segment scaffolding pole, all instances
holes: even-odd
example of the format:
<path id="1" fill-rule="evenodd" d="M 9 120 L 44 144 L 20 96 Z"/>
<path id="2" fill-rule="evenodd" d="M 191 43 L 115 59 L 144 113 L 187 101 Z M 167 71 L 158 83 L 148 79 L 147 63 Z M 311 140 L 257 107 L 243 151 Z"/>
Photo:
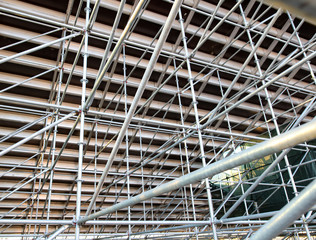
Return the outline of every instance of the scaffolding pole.
<path id="1" fill-rule="evenodd" d="M 168 183 L 159 186 L 152 190 L 146 192 L 103 210 L 94 214 L 89 215 L 79 220 L 78 223 L 81 224 L 85 222 L 115 211 L 135 204 L 162 194 L 201 180 L 204 178 L 213 176 L 219 173 L 237 166 L 247 163 L 251 161 L 283 150 L 284 149 L 292 147 L 299 143 L 315 139 L 316 137 L 316 118 L 313 121 L 295 129 L 266 141 L 220 161 L 207 166 L 201 169 L 181 177 Z"/>
<path id="2" fill-rule="evenodd" d="M 99 181 L 96 191 L 93 195 L 86 213 L 86 217 L 89 215 L 98 195 L 99 195 L 105 179 L 117 153 L 119 146 L 120 145 L 133 116 L 140 98 L 141 98 L 142 94 L 152 72 L 154 66 L 157 60 L 163 44 L 168 36 L 171 26 L 177 13 L 179 7 L 181 3 L 181 0 L 176 0 L 169 14 L 168 19 L 165 24 L 164 28 L 157 43 L 155 50 L 152 55 L 149 63 L 143 76 L 134 98 L 124 122 L 122 127 L 116 140 L 115 145 L 112 150 L 102 175 Z M 108 68 L 105 65 L 104 69 Z M 104 74 L 101 73 L 102 78 Z M 138 3 L 141 4 L 141 1 Z"/>
<path id="3" fill-rule="evenodd" d="M 315 205 L 316 199 L 316 193 L 315 195 L 316 187 L 316 180 L 315 180 L 307 186 L 300 194 L 293 199 L 274 216 L 249 239 L 252 240 L 267 240 L 272 239 L 280 233 L 287 227 L 292 224 L 297 219 L 301 216 L 313 206 Z"/>
<path id="4" fill-rule="evenodd" d="M 210 239 L 271 239 L 275 237 L 311 239 L 316 230 L 315 181 L 315 105 L 316 37 L 313 26 L 289 13 L 265 5 L 263 1 L 191 1 L 173 0 L 153 1 L 146 0 L 130 1 L 71 0 L 54 6 L 44 2 L 36 5 L 31 1 L 0 0 L 1 31 L 0 112 L 0 237 L 39 239 L 71 238 L 76 239 Z M 269 209 L 271 201 L 275 204 L 275 212 Z"/>

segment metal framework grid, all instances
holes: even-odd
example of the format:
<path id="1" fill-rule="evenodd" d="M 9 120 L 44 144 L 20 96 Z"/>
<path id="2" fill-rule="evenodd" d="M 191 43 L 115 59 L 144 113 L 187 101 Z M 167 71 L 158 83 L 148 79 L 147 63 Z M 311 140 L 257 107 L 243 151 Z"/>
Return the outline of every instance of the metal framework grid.
<path id="1" fill-rule="evenodd" d="M 315 99 L 316 41 L 316 26 L 289 13 L 254 0 L 120 0 L 70 0 L 66 1 L 0 0 L 0 86 L 0 238 L 31 239 L 270 239 L 315 239 L 316 195 L 316 143 Z"/>

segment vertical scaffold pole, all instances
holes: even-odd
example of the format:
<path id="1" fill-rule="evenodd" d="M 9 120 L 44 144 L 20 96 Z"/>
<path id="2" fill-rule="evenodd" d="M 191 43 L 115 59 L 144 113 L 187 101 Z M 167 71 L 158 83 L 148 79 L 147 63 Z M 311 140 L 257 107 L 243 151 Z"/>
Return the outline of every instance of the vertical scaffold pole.
<path id="1" fill-rule="evenodd" d="M 183 43 L 186 57 L 188 76 L 189 74 L 189 78 L 188 80 L 190 85 L 192 100 L 194 102 L 192 102 L 194 110 L 196 125 L 198 136 L 201 155 L 202 163 L 204 168 L 206 166 L 206 162 L 205 157 L 203 141 L 201 132 L 199 116 L 197 107 L 198 103 L 196 99 L 193 81 L 188 50 L 186 40 L 185 32 L 183 24 L 183 20 L 182 16 L 181 9 L 179 9 L 179 15 L 182 35 L 183 39 Z M 211 194 L 209 180 L 210 179 L 206 178 L 205 183 L 208 200 L 209 209 L 210 213 L 211 223 L 213 234 L 214 239 L 217 240 L 216 225 L 215 227 L 214 220 L 214 211 Z"/>
<path id="2" fill-rule="evenodd" d="M 54 173 L 54 168 L 52 168 L 51 171 L 48 193 L 48 197 L 47 214 L 47 220 L 49 220 L 50 216 L 51 197 L 52 193 L 52 188 Z M 54 128 L 53 135 L 52 152 L 51 163 L 52 167 L 54 165 L 56 150 L 56 146 L 58 127 L 57 124 Z M 56 105 L 60 105 L 61 88 L 63 75 L 63 68 L 61 68 L 60 71 L 59 76 L 57 93 L 56 100 Z M 62 42 L 61 59 L 61 63 L 65 62 L 64 61 L 65 47 L 65 41 Z M 57 108 L 56 110 L 56 114 L 55 121 L 58 121 L 59 116 L 59 112 Z M 64 38 L 66 35 L 66 31 L 64 30 L 62 34 Z M 48 232 L 48 225 L 46 225 L 46 235 Z"/>
<path id="3" fill-rule="evenodd" d="M 176 71 L 175 76 L 178 95 L 179 107 L 181 124 L 184 125 L 183 108 L 182 110 L 181 93 L 179 83 L 178 75 Z M 189 186 L 190 192 L 190 196 L 192 208 L 193 216 L 194 221 L 196 221 L 195 201 L 194 198 L 193 187 L 191 183 Z M 188 173 L 190 173 L 191 172 L 189 158 L 187 141 L 185 139 L 183 143 L 184 145 L 184 149 L 186 161 L 186 165 Z M 198 229 L 195 225 L 195 235 L 197 240 L 199 239 L 198 236 Z M 182 129 L 182 134 L 184 138 L 186 133 L 185 129 Z M 174 63 L 174 67 L 176 70 L 176 62 L 174 58 L 173 63 Z M 180 148 L 180 152 L 182 152 L 181 147 L 181 143 L 179 144 Z M 184 192 L 185 194 L 186 192 L 186 188 Z M 185 199 L 187 199 L 187 196 L 185 196 Z"/>
<path id="4" fill-rule="evenodd" d="M 77 222 L 80 218 L 81 202 L 82 175 L 83 154 L 84 144 L 84 133 L 85 111 L 85 101 L 87 78 L 87 71 L 88 49 L 88 33 L 89 29 L 88 29 L 90 8 L 90 1 L 88 0 L 86 2 L 86 6 L 85 10 L 86 14 L 86 21 L 84 34 L 85 36 L 84 46 L 83 59 L 83 77 L 81 81 L 82 83 L 81 109 L 80 114 L 81 115 L 80 122 L 80 132 L 79 149 L 78 166 L 77 187 L 76 211 L 75 221 Z M 75 237 L 76 240 L 79 240 L 80 234 L 80 228 L 79 224 L 76 224 Z"/>
<path id="5" fill-rule="evenodd" d="M 126 167 L 127 177 L 126 175 L 127 183 L 127 194 L 128 200 L 130 197 L 130 186 L 129 167 L 129 145 L 128 132 L 128 128 L 126 128 L 125 143 L 126 151 L 125 155 L 126 163 Z M 123 81 L 124 87 L 124 110 L 126 116 L 128 112 L 127 99 L 127 86 L 126 69 L 126 65 L 125 44 L 122 45 L 123 51 L 123 69 L 124 83 Z M 128 221 L 131 221 L 131 208 L 129 205 L 128 210 Z M 128 239 L 131 239 L 131 226 L 129 223 L 128 228 Z"/>

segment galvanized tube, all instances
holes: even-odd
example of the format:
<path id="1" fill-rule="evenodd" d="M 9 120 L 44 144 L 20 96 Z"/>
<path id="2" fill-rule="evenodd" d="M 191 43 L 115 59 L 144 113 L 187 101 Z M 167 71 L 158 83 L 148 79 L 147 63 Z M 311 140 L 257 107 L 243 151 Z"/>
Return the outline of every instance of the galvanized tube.
<path id="1" fill-rule="evenodd" d="M 279 9 L 269 24 L 266 28 L 264 32 L 261 36 L 256 45 L 246 59 L 236 75 L 228 88 L 225 92 L 221 99 L 215 108 L 212 112 L 210 119 L 214 119 L 213 118 L 217 112 L 222 106 L 227 97 L 233 88 L 235 84 L 239 79 L 240 78 L 242 73 L 245 69 L 253 57 L 256 51 L 259 47 L 265 38 L 271 28 L 274 24 L 277 19 L 281 13 L 281 9 L 280 11 Z"/>
<path id="2" fill-rule="evenodd" d="M 108 56 L 108 54 L 112 45 L 114 37 L 115 31 L 116 30 L 118 25 L 121 18 L 121 17 L 125 3 L 125 0 L 124 0 L 120 2 L 120 4 L 119 9 L 116 15 L 116 17 L 113 24 L 109 40 L 108 40 L 106 48 L 101 62 L 99 72 L 98 70 L 97 78 L 99 77 L 100 73 L 103 68 L 105 64 L 105 62 Z"/>
<path id="3" fill-rule="evenodd" d="M 104 215 L 126 207 L 130 206 L 162 194 L 180 188 L 189 184 L 197 182 L 205 178 L 210 177 L 227 170 L 249 162 L 255 159 L 261 158 L 270 154 L 282 151 L 284 149 L 292 147 L 299 143 L 311 140 L 316 138 L 316 118 L 312 121 L 302 126 L 273 138 L 269 140 L 256 145 L 241 152 L 233 155 L 222 160 L 202 168 L 189 174 L 183 176 L 168 183 L 159 186 L 149 191 L 143 193 L 130 199 L 117 204 L 93 214 L 87 216 L 79 220 L 78 223 L 83 223 L 87 221 Z"/>
<path id="4" fill-rule="evenodd" d="M 106 177 L 110 168 L 119 148 L 120 143 L 121 143 L 124 136 L 127 128 L 131 121 L 139 101 L 142 95 L 151 74 L 158 58 L 159 54 L 166 39 L 168 35 L 175 17 L 181 4 L 181 0 L 176 0 L 172 7 L 167 20 L 163 29 L 160 37 L 158 41 L 155 49 L 151 57 L 145 72 L 140 83 L 137 91 L 121 129 L 106 165 L 102 175 L 100 179 L 96 190 L 93 196 L 86 213 L 86 216 L 88 216 L 96 200 L 96 199 L 100 192 Z M 88 104 L 88 99 L 87 102 Z"/>
<path id="5" fill-rule="evenodd" d="M 205 225 L 209 225 L 211 221 L 193 221 L 169 220 L 165 221 L 161 220 L 154 221 L 124 220 L 90 220 L 85 223 L 85 225 L 144 225 L 190 225 L 194 226 Z M 70 220 L 47 220 L 17 219 L 0 219 L 0 224 L 11 225 L 21 225 L 28 224 L 32 225 L 36 224 L 59 225 L 72 225 L 74 221 Z M 252 217 L 252 215 L 242 217 L 241 219 L 235 218 L 227 219 L 224 221 L 219 220 L 215 220 L 214 223 L 219 224 L 248 224 L 250 219 L 255 218 L 273 216 L 276 212 L 269 212 L 267 213 L 257 214 Z M 252 223 L 264 223 L 268 220 L 259 221 L 261 220 L 253 220 Z M 304 221 L 299 220 L 294 223 L 301 223 Z"/>
<path id="6" fill-rule="evenodd" d="M 187 66 L 188 75 L 188 79 L 190 86 L 192 99 L 192 103 L 194 110 L 195 120 L 195 124 L 197 128 L 199 147 L 200 146 L 201 157 L 203 166 L 204 168 L 206 165 L 205 155 L 203 141 L 200 127 L 200 123 L 197 105 L 198 105 L 198 103 L 196 99 L 194 86 L 192 72 L 191 73 L 191 68 L 189 56 L 186 39 L 185 32 L 181 10 L 180 8 L 179 10 L 179 19 L 181 27 L 181 31 L 183 39 L 183 46 L 185 51 Z M 216 225 L 213 223 L 214 219 L 214 210 L 209 180 L 210 179 L 206 178 L 205 183 L 208 201 L 209 208 L 213 234 L 214 240 L 217 240 Z"/>
<path id="7" fill-rule="evenodd" d="M 65 37 L 58 39 L 55 40 L 47 43 L 30 49 L 16 54 L 5 58 L 1 60 L 0 59 L 0 64 L 4 63 L 11 60 L 21 56 L 26 55 L 44 48 L 60 42 L 66 40 L 80 35 L 82 33 L 75 33 L 70 35 L 69 35 Z"/>
<path id="8" fill-rule="evenodd" d="M 43 108 L 56 108 L 67 112 L 78 111 L 79 109 L 74 107 L 64 106 L 53 104 L 46 103 L 23 99 L 13 98 L 12 97 L 0 96 L 0 100 L 6 102 L 13 103 L 18 103 L 23 104 L 29 106 L 35 106 Z M 194 127 L 187 125 L 182 125 L 174 123 L 162 122 L 156 120 L 139 118 L 140 117 L 134 117 L 133 116 L 132 121 L 136 121 L 141 123 L 145 123 L 152 124 L 158 126 L 164 126 L 172 128 L 180 128 L 191 129 L 195 129 Z M 106 117 L 120 120 L 124 120 L 125 118 L 124 116 L 120 116 L 120 115 L 103 112 L 93 111 L 94 110 L 90 110 L 86 113 L 90 115 Z M 220 133 L 217 131 L 207 130 L 207 131 L 215 133 Z M 221 132 L 223 134 L 227 135 L 227 133 Z"/>
<path id="9" fill-rule="evenodd" d="M 315 204 L 316 200 L 316 180 L 315 180 L 307 186 L 298 196 L 293 199 L 284 207 L 280 211 L 280 212 L 273 217 L 250 238 L 250 240 L 269 240 L 274 238 L 303 214 L 311 208 Z"/>
<path id="10" fill-rule="evenodd" d="M 84 41 L 83 64 L 83 74 L 81 82 L 82 82 L 81 106 L 80 117 L 80 132 L 79 147 L 78 166 L 78 170 L 76 182 L 77 182 L 76 205 L 75 218 L 77 222 L 80 218 L 81 208 L 81 201 L 82 179 L 82 169 L 84 154 L 83 152 L 84 148 L 84 133 L 85 117 L 85 113 L 84 108 L 86 97 L 86 85 L 88 81 L 87 78 L 87 72 L 88 50 L 88 30 L 87 30 L 89 22 L 90 8 L 90 0 L 86 0 L 86 6 L 85 10 L 86 14 L 85 20 L 86 18 L 86 26 L 85 24 L 86 29 L 84 33 L 85 36 Z M 80 225 L 76 224 L 75 235 L 75 239 L 78 240 L 80 239 Z"/>
<path id="11" fill-rule="evenodd" d="M 0 152 L 0 156 L 2 156 L 19 146 L 34 138 L 36 136 L 46 131 L 47 130 L 52 128 L 62 122 L 74 116 L 75 114 L 74 112 L 69 114 L 57 121 L 53 123 L 52 124 L 45 127 L 26 138 L 12 145 L 6 149 Z"/>
<path id="12" fill-rule="evenodd" d="M 54 237 L 56 237 L 63 232 L 68 228 L 69 228 L 69 225 L 65 225 L 63 226 L 59 229 L 56 231 L 51 235 L 46 239 L 48 240 L 52 240 L 56 238 Z"/>
<path id="13" fill-rule="evenodd" d="M 258 88 L 254 91 L 235 103 L 217 115 L 212 118 L 209 119 L 206 123 L 202 125 L 202 129 L 207 127 L 210 123 L 221 117 L 230 111 L 235 108 L 239 105 L 269 86 L 280 79 L 281 78 L 306 62 L 310 60 L 316 56 L 316 52 L 313 52 L 308 56 L 304 58 L 295 64 L 288 68 L 284 71 L 272 79 Z"/>
<path id="14" fill-rule="evenodd" d="M 102 81 L 105 74 L 117 53 L 120 48 L 121 45 L 125 39 L 127 34 L 132 26 L 132 24 L 140 12 L 141 9 L 145 0 L 140 0 L 138 3 L 136 8 L 125 27 L 120 38 L 117 43 L 110 56 L 108 60 L 102 70 L 99 74 L 97 79 L 85 104 L 84 108 L 86 109 L 91 105 L 96 91 Z"/>

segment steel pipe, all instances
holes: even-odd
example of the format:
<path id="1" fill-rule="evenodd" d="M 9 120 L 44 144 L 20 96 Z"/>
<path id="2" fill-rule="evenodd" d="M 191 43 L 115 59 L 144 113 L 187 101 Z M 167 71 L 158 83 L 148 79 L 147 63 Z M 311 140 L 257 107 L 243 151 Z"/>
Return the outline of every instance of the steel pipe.
<path id="1" fill-rule="evenodd" d="M 77 182 L 76 205 L 76 209 L 75 216 L 77 222 L 79 218 L 80 220 L 81 206 L 81 202 L 82 180 L 82 171 L 84 155 L 84 134 L 85 118 L 85 114 L 84 107 L 86 99 L 86 94 L 87 74 L 88 52 L 88 31 L 84 31 L 85 38 L 84 42 L 83 65 L 83 76 L 81 81 L 82 83 L 81 105 L 80 118 L 80 132 L 79 147 L 78 166 L 78 170 L 76 182 Z M 89 26 L 90 4 L 90 0 L 86 0 L 86 6 L 85 10 L 86 14 L 86 24 L 85 26 L 87 30 Z M 75 235 L 76 240 L 80 240 L 80 226 L 76 224 Z"/>
<path id="2" fill-rule="evenodd" d="M 252 50 L 245 61 L 244 62 L 242 66 L 237 73 L 231 83 L 231 84 L 225 92 L 221 99 L 215 108 L 212 112 L 212 114 L 210 117 L 210 119 L 214 119 L 213 118 L 219 109 L 223 106 L 223 102 L 227 100 L 226 99 L 229 94 L 233 88 L 233 87 L 239 79 L 240 78 L 242 73 L 249 63 L 255 54 L 257 50 L 265 38 L 268 33 L 270 29 L 274 24 L 277 19 L 281 13 L 281 9 L 280 11 L 279 9 L 269 24 L 266 28 L 264 32 L 261 36 L 256 45 Z"/>
<path id="3" fill-rule="evenodd" d="M 89 225 L 127 225 L 131 224 L 136 225 L 145 225 L 143 224 L 150 225 L 185 225 L 190 224 L 190 225 L 194 224 L 199 225 L 208 225 L 211 223 L 208 221 L 181 221 L 177 220 L 167 221 L 146 221 L 132 220 L 128 221 L 124 220 L 94 220 L 92 221 L 88 221 L 84 224 Z M 74 220 L 43 220 L 21 219 L 0 219 L 0 224 L 10 225 L 37 224 L 59 225 L 70 225 L 74 224 Z"/>
<path id="4" fill-rule="evenodd" d="M 69 225 L 65 225 L 63 226 L 56 231 L 47 238 L 47 240 L 52 240 L 56 238 L 54 237 L 56 237 L 63 232 L 68 228 L 69 228 Z"/>
<path id="5" fill-rule="evenodd" d="M 188 75 L 188 79 L 190 87 L 192 99 L 192 103 L 194 110 L 195 120 L 195 124 L 197 128 L 198 137 L 198 141 L 200 149 L 203 167 L 207 166 L 206 165 L 206 160 L 203 141 L 200 127 L 200 123 L 198 111 L 198 101 L 197 103 L 195 92 L 193 79 L 190 62 L 186 39 L 184 26 L 183 23 L 184 19 L 182 17 L 181 9 L 179 9 L 179 17 L 181 28 L 182 37 L 185 54 L 187 58 L 186 59 Z M 212 223 L 212 228 L 214 239 L 215 240 L 217 240 L 216 225 L 213 223 L 214 219 L 214 210 L 209 180 L 207 177 L 205 180 L 205 184 L 208 200 L 211 221 Z"/>
<path id="6" fill-rule="evenodd" d="M 84 106 L 84 109 L 88 109 L 92 103 L 95 93 L 97 90 L 102 81 L 105 74 L 121 46 L 121 45 L 125 39 L 134 21 L 137 17 L 140 12 L 145 1 L 146 0 L 140 0 L 137 5 L 133 13 L 125 27 L 121 35 L 112 52 L 109 58 L 105 64 L 102 70 L 98 75 L 98 77 L 95 82 L 93 87 L 88 97 Z"/>
<path id="7" fill-rule="evenodd" d="M 115 33 L 116 28 L 117 29 L 119 22 L 120 21 L 123 10 L 125 4 L 125 0 L 122 0 L 120 3 L 119 9 L 116 15 L 112 28 L 109 39 L 107 43 L 107 44 L 103 57 L 101 61 L 100 67 L 97 75 L 97 79 L 99 76 L 101 71 L 104 67 L 106 62 L 105 62 L 108 56 L 110 49 L 112 45 Z"/>
<path id="8" fill-rule="evenodd" d="M 281 151 L 284 149 L 292 147 L 299 143 L 311 140 L 316 138 L 316 118 L 313 121 L 288 132 L 256 145 L 241 152 L 233 155 L 222 160 L 202 168 L 189 174 L 183 176 L 168 183 L 159 186 L 151 190 L 134 197 L 93 214 L 87 216 L 77 221 L 81 224 L 85 222 L 126 207 L 131 206 L 164 193 L 173 191 L 189 184 L 197 182 L 205 178 L 210 177 L 227 170 L 249 162 L 256 159 Z"/>
<path id="9" fill-rule="evenodd" d="M 152 221 L 148 220 L 144 221 L 140 220 L 90 220 L 84 224 L 89 226 L 94 225 L 185 225 L 198 226 L 209 225 L 212 223 L 209 221 L 191 221 L 187 220 L 183 221 L 177 220 L 160 220 Z M 9 225 L 21 225 L 28 224 L 32 225 L 36 224 L 55 225 L 68 225 L 70 226 L 74 224 L 74 220 L 43 220 L 21 219 L 0 219 L 0 224 Z M 249 221 L 249 219 L 272 216 L 279 212 L 265 213 L 247 216 L 241 217 L 232 218 L 223 220 L 215 220 L 214 223 L 217 224 L 239 224 L 260 223 L 258 224 L 269 222 L 266 220 L 255 220 Z M 302 221 L 295 221 L 295 223 L 302 223 Z"/>
<path id="10" fill-rule="evenodd" d="M 0 152 L 0 156 L 2 156 L 19 146 L 34 138 L 36 136 L 42 133 L 64 121 L 74 116 L 77 113 L 73 112 L 60 119 L 36 132 L 28 137 L 20 141 L 15 144 L 12 145 L 6 149 Z"/>
<path id="11" fill-rule="evenodd" d="M 29 106 L 35 106 L 45 108 L 59 109 L 66 112 L 79 111 L 79 108 L 66 106 L 56 105 L 58 104 L 52 104 L 23 99 L 13 98 L 12 97 L 0 96 L 0 100 L 6 102 L 13 103 L 11 102 L 20 103 Z M 131 121 L 136 121 L 138 122 L 152 124 L 156 126 L 163 126 L 173 128 L 195 129 L 193 126 L 176 124 L 177 123 L 172 123 L 162 122 L 150 119 L 146 119 L 137 117 L 133 117 Z M 121 115 L 102 112 L 91 110 L 87 111 L 87 115 L 99 116 L 106 117 L 113 119 L 121 120 L 125 120 L 125 116 L 121 116 Z M 206 131 L 213 132 L 218 132 L 213 130 L 208 130 Z M 224 132 L 221 133 L 225 134 Z"/>
<path id="12" fill-rule="evenodd" d="M 165 25 L 163 29 L 154 51 L 151 57 L 147 68 L 143 76 L 134 98 L 129 110 L 116 141 L 108 161 L 106 165 L 103 173 L 100 179 L 96 190 L 93 196 L 86 213 L 86 216 L 89 215 L 98 195 L 100 192 L 103 185 L 105 179 L 116 155 L 124 136 L 127 128 L 131 121 L 139 101 L 142 95 L 146 85 L 153 70 L 154 65 L 155 65 L 163 45 L 168 35 L 175 17 L 181 4 L 181 0 L 176 0 L 172 7 Z"/>
<path id="13" fill-rule="evenodd" d="M 284 207 L 261 228 L 249 239 L 251 240 L 269 240 L 274 238 L 297 219 L 314 205 L 316 201 L 316 180 L 315 180 L 307 186 L 298 196 L 293 199 Z"/>
<path id="14" fill-rule="evenodd" d="M 277 81 L 281 78 L 306 62 L 310 60 L 316 56 L 316 51 L 304 58 L 281 73 L 258 88 L 254 91 L 241 99 L 234 104 L 227 108 L 223 111 L 217 115 L 212 118 L 208 119 L 208 121 L 200 127 L 205 128 L 210 124 L 210 123 L 223 116 L 230 111 L 239 105 L 258 93 L 259 92 L 271 85 L 273 83 Z"/>
<path id="15" fill-rule="evenodd" d="M 268 173 L 274 169 L 277 165 L 290 150 L 291 149 L 286 149 L 276 158 L 258 178 L 247 190 L 234 204 L 222 217 L 221 219 L 225 219 L 226 218 L 241 204 L 243 200 L 247 198 L 247 197 L 263 180 L 268 174 Z M 312 108 L 314 101 L 316 97 L 314 97 L 301 115 L 295 122 L 291 127 L 292 128 L 293 128 L 297 127 L 305 116 L 309 113 Z"/>
<path id="16" fill-rule="evenodd" d="M 55 40 L 39 46 L 32 48 L 22 52 L 16 54 L 5 58 L 0 60 L 0 64 L 4 63 L 11 60 L 21 56 L 26 55 L 44 48 L 52 45 L 74 37 L 78 36 L 82 33 L 75 33 L 70 35 L 69 35 L 62 38 L 58 39 Z"/>

